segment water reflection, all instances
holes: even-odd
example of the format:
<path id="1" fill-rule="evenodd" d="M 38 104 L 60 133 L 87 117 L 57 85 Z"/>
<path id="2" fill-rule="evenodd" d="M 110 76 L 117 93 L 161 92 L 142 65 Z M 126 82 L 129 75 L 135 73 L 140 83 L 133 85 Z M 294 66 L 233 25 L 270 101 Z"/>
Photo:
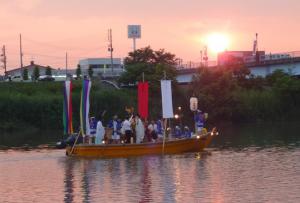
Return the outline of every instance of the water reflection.
<path id="1" fill-rule="evenodd" d="M 151 195 L 152 197 L 151 188 L 151 178 L 150 173 L 148 160 L 146 159 L 147 160 L 143 160 L 143 171 L 141 177 L 141 197 L 142 197 L 140 202 L 150 202 L 152 200 Z"/>
<path id="2" fill-rule="evenodd" d="M 93 169 L 93 162 L 87 161 L 89 160 L 86 160 L 82 161 L 82 183 L 81 190 L 82 188 L 83 198 L 84 202 L 90 202 L 90 194 L 92 189 L 91 188 L 91 182 L 93 174 L 94 176 Z"/>
<path id="3" fill-rule="evenodd" d="M 74 199 L 74 171 L 73 173 L 75 163 L 74 162 L 72 159 L 65 159 L 65 164 L 66 162 L 64 169 L 65 167 L 64 180 L 64 188 L 65 186 L 64 192 L 65 196 L 64 197 L 64 202 L 68 203 L 72 203 Z"/>
<path id="4" fill-rule="evenodd" d="M 248 147 L 254 147 L 263 149 L 267 147 L 300 147 L 299 131 L 300 133 L 300 122 L 298 121 L 296 122 L 270 123 L 264 123 L 248 125 L 234 125 L 220 126 L 219 128 L 220 134 L 217 138 L 213 140 L 212 147 L 216 147 L 219 149 L 226 149 L 230 148 L 236 150 L 244 149 Z"/>
<path id="5" fill-rule="evenodd" d="M 47 131 L 34 129 L 25 129 L 25 130 L 13 132 L 0 132 L 0 149 L 10 149 L 14 147 L 18 148 L 29 149 L 35 148 L 37 147 L 42 148 L 48 146 L 54 146 L 56 142 L 60 140 L 62 137 L 62 132 L 58 131 L 54 131 L 48 130 Z"/>
<path id="6" fill-rule="evenodd" d="M 300 177 L 299 173 L 300 163 L 300 137 L 297 133 L 300 127 L 290 126 L 290 133 L 283 135 L 281 129 L 285 132 L 289 132 L 288 128 L 271 129 L 271 135 L 266 131 L 261 131 L 252 126 L 248 128 L 236 128 L 236 132 L 244 134 L 232 134 L 232 129 L 224 129 L 207 153 L 194 153 L 177 155 L 153 156 L 113 159 L 87 159 L 66 157 L 64 150 L 49 150 L 45 149 L 17 150 L 13 149 L 0 151 L 0 202 L 43 202 L 47 203 L 58 202 L 72 203 L 77 202 L 218 202 L 300 202 Z"/>
<path id="7" fill-rule="evenodd" d="M 186 197 L 186 195 L 197 194 L 198 186 L 206 177 L 208 173 L 205 167 L 205 160 L 208 156 L 204 156 L 200 159 L 194 154 L 186 154 L 188 155 L 177 156 L 174 160 L 174 156 L 156 156 L 122 159 L 106 159 L 102 160 L 92 159 L 82 159 L 70 158 L 60 159 L 59 164 L 64 164 L 64 202 L 69 203 L 81 201 L 86 202 L 154 202 L 182 202 Z M 191 160 L 185 163 L 186 158 Z"/>
<path id="8" fill-rule="evenodd" d="M 300 148 L 291 149 L 277 147 L 258 150 L 250 148 L 238 151 L 226 150 L 219 151 L 215 150 L 210 154 L 202 155 L 190 154 L 167 156 L 144 157 L 124 159 L 81 159 L 65 157 L 63 151 L 55 150 L 27 151 L 10 151 L 0 152 L 0 202 L 64 202 L 68 203 L 77 202 L 267 202 L 285 202 L 289 200 L 293 202 L 299 202 L 300 178 L 299 174 L 300 162 Z"/>

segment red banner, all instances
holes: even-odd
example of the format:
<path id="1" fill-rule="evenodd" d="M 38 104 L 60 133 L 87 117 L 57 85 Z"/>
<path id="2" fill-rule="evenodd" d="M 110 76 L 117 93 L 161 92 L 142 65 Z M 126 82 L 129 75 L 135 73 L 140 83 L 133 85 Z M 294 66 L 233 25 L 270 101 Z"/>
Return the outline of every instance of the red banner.
<path id="1" fill-rule="evenodd" d="M 139 82 L 138 85 L 138 111 L 141 117 L 145 119 L 148 118 L 148 82 Z"/>

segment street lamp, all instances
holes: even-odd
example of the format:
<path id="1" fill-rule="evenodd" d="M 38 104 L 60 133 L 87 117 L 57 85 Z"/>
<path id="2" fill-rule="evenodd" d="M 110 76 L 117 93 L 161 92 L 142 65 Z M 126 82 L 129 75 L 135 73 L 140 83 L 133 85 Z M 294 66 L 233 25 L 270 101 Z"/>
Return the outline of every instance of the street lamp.
<path id="1" fill-rule="evenodd" d="M 175 119 L 178 119 L 180 117 L 178 116 L 180 115 L 176 114 L 174 115 Z"/>

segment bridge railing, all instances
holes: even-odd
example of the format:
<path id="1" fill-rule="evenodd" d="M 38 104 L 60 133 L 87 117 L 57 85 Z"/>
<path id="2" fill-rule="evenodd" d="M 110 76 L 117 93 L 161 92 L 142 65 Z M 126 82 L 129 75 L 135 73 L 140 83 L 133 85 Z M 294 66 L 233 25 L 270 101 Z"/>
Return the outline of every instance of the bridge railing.
<path id="1" fill-rule="evenodd" d="M 271 53 L 260 56 L 260 58 L 258 62 L 255 57 L 254 55 L 253 58 L 254 56 L 253 60 L 249 60 L 249 58 L 247 62 L 245 62 L 245 65 L 249 67 L 253 66 L 262 65 L 268 65 L 286 63 L 291 63 L 300 61 L 300 51 L 292 51 L 294 52 L 289 52 Z"/>
<path id="2" fill-rule="evenodd" d="M 296 62 L 300 61 L 300 51 L 293 51 L 291 52 L 270 53 L 266 53 L 265 55 L 260 56 L 260 60 L 256 62 L 256 58 L 254 55 L 252 61 L 251 58 L 253 56 L 248 57 L 244 59 L 244 64 L 249 67 L 260 65 L 267 65 L 285 63 L 289 63 Z M 192 62 L 192 61 L 181 64 L 176 65 L 176 69 L 179 70 L 186 70 L 193 69 L 201 67 L 214 67 L 218 65 L 218 61 L 214 60 L 210 61 L 204 62 Z"/>
<path id="3" fill-rule="evenodd" d="M 182 64 L 178 64 L 176 67 L 177 70 L 188 69 L 193 69 L 201 67 L 213 67 L 217 65 L 217 61 L 215 59 L 214 61 L 200 62 L 192 62 L 192 61 Z"/>

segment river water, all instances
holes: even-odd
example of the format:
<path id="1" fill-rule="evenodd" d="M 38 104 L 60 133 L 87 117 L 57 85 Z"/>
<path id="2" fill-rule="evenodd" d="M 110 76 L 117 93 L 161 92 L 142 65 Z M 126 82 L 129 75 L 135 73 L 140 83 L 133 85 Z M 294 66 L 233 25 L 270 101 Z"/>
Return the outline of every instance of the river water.
<path id="1" fill-rule="evenodd" d="M 0 202 L 97 202 L 218 202 L 300 202 L 300 122 L 296 123 L 272 124 L 260 124 L 240 126 L 225 126 L 220 128 L 220 135 L 214 141 L 204 154 L 191 153 L 178 155 L 153 156 L 113 159 L 83 159 L 66 157 L 64 150 L 49 149 L 44 145 L 32 148 L 28 147 L 18 148 L 12 147 L 0 149 Z"/>

